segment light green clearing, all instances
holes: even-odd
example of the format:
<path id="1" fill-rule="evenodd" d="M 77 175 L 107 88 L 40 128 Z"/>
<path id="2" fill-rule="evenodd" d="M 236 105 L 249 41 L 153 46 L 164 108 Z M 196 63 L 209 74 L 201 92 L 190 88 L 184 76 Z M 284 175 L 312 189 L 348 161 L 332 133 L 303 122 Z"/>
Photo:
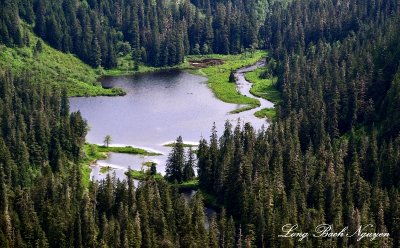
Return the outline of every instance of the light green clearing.
<path id="1" fill-rule="evenodd" d="M 123 153 L 132 154 L 150 156 L 155 156 L 162 155 L 161 153 L 151 152 L 145 150 L 141 148 L 131 147 L 133 146 L 119 147 L 114 147 L 108 146 L 110 147 L 95 145 L 96 146 L 98 151 L 100 152 L 104 152 Z"/>
<path id="2" fill-rule="evenodd" d="M 149 170 L 147 171 L 129 170 L 125 173 L 128 177 L 129 174 L 133 179 L 140 180 L 146 180 L 151 178 L 157 180 L 162 180 L 163 177 L 162 176 L 160 173 L 158 173 L 154 175 L 150 175 L 150 171 Z"/>
<path id="3" fill-rule="evenodd" d="M 271 120 L 275 118 L 276 116 L 276 112 L 275 108 L 265 108 L 263 109 L 262 109 L 254 113 L 255 116 L 259 118 L 267 118 Z"/>
<path id="4" fill-rule="evenodd" d="M 89 185 L 90 183 L 90 173 L 91 171 L 90 164 L 95 163 L 97 160 L 102 159 L 106 159 L 108 154 L 101 152 L 98 151 L 96 145 L 89 144 L 85 144 L 83 148 L 84 155 L 80 162 L 81 168 L 83 185 L 84 185 L 86 189 Z"/>
<path id="5" fill-rule="evenodd" d="M 123 90 L 118 88 L 110 89 L 104 89 L 97 80 L 102 70 L 96 70 L 83 62 L 72 54 L 66 54 L 51 47 L 38 37 L 31 31 L 32 27 L 26 24 L 22 24 L 22 30 L 27 33 L 30 41 L 30 45 L 23 47 L 7 47 L 0 44 L 0 69 L 4 70 L 8 69 L 17 75 L 22 75 L 26 72 L 38 82 L 44 85 L 49 85 L 57 88 L 66 87 L 69 96 L 93 96 L 104 95 L 108 96 L 121 95 L 125 94 Z M 38 40 L 41 40 L 43 49 L 42 52 L 34 54 L 34 48 Z"/>
<path id="6" fill-rule="evenodd" d="M 281 96 L 280 92 L 276 89 L 275 83 L 276 84 L 277 79 L 276 77 L 272 78 L 261 78 L 261 75 L 264 69 L 262 68 L 257 68 L 256 70 L 249 72 L 245 74 L 245 79 L 253 84 L 252 88 L 250 89 L 250 93 L 258 97 L 263 98 L 270 101 L 275 104 L 279 103 L 281 100 Z"/>
<path id="7" fill-rule="evenodd" d="M 194 190 L 198 189 L 199 185 L 199 180 L 197 179 L 193 179 L 185 182 L 183 182 L 179 184 L 174 184 L 174 186 L 178 187 L 180 189 L 190 190 L 190 189 Z"/>
<path id="8" fill-rule="evenodd" d="M 184 142 L 183 147 L 187 148 L 192 147 L 196 147 L 199 145 L 189 144 L 185 144 Z M 171 143 L 165 144 L 162 146 L 169 147 L 173 147 L 175 146 L 175 142 Z"/>
<path id="9" fill-rule="evenodd" d="M 263 98 L 270 101 L 275 104 L 279 104 L 281 100 L 281 93 L 277 90 L 276 85 L 277 77 L 271 78 L 267 78 L 265 79 L 261 77 L 261 75 L 264 69 L 263 68 L 259 68 L 255 70 L 245 74 L 245 79 L 254 85 L 252 87 L 250 90 L 250 93 L 258 97 Z M 256 111 L 254 115 L 259 118 L 265 118 L 272 119 L 276 118 L 276 112 L 275 108 L 266 108 Z"/>
<path id="10" fill-rule="evenodd" d="M 202 56 L 189 56 L 186 58 L 195 60 L 209 58 L 220 59 L 224 61 L 224 64 L 211 66 L 204 68 L 192 70 L 193 73 L 207 77 L 209 86 L 212 90 L 217 98 L 228 103 L 243 104 L 247 106 L 233 112 L 237 113 L 248 110 L 260 106 L 260 102 L 257 99 L 244 96 L 238 93 L 236 88 L 236 84 L 229 82 L 230 71 L 254 64 L 268 54 L 264 51 L 255 51 L 255 52 L 236 55 L 217 55 L 217 54 Z"/>
<path id="11" fill-rule="evenodd" d="M 109 166 L 105 166 L 100 168 L 100 173 L 104 174 L 114 169 Z"/>

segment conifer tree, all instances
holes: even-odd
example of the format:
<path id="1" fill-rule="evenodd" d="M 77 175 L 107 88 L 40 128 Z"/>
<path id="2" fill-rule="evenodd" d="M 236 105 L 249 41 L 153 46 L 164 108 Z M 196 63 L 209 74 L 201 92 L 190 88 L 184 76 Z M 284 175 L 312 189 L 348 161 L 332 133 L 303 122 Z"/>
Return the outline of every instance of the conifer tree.
<path id="1" fill-rule="evenodd" d="M 187 160 L 185 163 L 183 170 L 183 181 L 187 181 L 193 179 L 195 175 L 194 173 L 195 159 L 193 151 L 191 147 L 189 147 L 187 155 Z"/>
<path id="2" fill-rule="evenodd" d="M 179 136 L 174 144 L 174 145 L 171 152 L 168 157 L 166 167 L 166 179 L 171 182 L 175 181 L 179 183 L 183 181 L 183 171 L 185 164 L 185 160 L 183 143 L 182 138 L 183 137 Z"/>

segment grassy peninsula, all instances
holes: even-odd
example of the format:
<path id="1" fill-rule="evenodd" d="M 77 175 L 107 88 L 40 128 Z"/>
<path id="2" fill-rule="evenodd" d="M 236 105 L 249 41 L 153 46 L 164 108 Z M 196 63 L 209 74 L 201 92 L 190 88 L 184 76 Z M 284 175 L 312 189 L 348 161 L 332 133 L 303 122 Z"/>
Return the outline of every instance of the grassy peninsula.
<path id="1" fill-rule="evenodd" d="M 236 112 L 245 111 L 256 107 L 260 105 L 259 101 L 256 99 L 244 96 L 238 93 L 236 88 L 236 84 L 229 82 L 229 76 L 231 71 L 247 66 L 252 65 L 267 55 L 266 51 L 256 51 L 235 55 L 220 55 L 216 54 L 200 56 L 188 56 L 188 60 L 196 60 L 210 58 L 222 60 L 223 63 L 218 65 L 213 65 L 205 68 L 193 69 L 192 72 L 207 77 L 209 86 L 212 90 L 217 98 L 225 102 L 246 105 L 245 107 L 235 111 Z"/>
<path id="2" fill-rule="evenodd" d="M 262 78 L 263 68 L 259 68 L 255 70 L 245 74 L 245 79 L 253 84 L 252 88 L 250 89 L 250 93 L 258 97 L 263 98 L 277 105 L 281 100 L 281 93 L 277 90 L 276 85 L 277 78 Z M 274 119 L 276 116 L 276 112 L 275 108 L 265 108 L 260 110 L 255 113 L 255 117 L 262 118 Z"/>
<path id="3" fill-rule="evenodd" d="M 109 147 L 97 145 L 94 145 L 99 152 L 103 152 L 106 153 L 110 152 L 117 153 L 122 153 L 138 155 L 151 156 L 155 156 L 162 155 L 162 154 L 154 152 L 151 152 L 141 148 L 131 147 L 133 146 L 117 147 L 113 147 L 109 146 Z"/>

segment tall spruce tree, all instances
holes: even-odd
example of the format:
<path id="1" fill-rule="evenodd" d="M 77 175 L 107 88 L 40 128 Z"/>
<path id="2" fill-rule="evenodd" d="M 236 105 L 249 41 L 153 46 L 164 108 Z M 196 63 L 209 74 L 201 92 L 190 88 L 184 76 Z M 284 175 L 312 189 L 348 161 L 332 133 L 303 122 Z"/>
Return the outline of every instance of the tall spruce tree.
<path id="1" fill-rule="evenodd" d="M 181 136 L 179 136 L 174 144 L 171 152 L 168 157 L 166 165 L 166 179 L 171 182 L 175 182 L 175 181 L 179 183 L 183 181 L 184 177 L 183 176 L 183 170 L 185 166 L 185 159 L 183 141 Z"/>

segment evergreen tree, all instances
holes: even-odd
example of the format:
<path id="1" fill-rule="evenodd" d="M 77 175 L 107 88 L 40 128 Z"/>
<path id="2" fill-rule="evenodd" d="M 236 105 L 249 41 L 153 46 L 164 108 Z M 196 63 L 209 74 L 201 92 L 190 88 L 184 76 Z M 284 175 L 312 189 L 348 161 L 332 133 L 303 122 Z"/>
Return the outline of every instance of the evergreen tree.
<path id="1" fill-rule="evenodd" d="M 183 181 L 187 181 L 193 179 L 195 175 L 194 173 L 195 159 L 193 151 L 191 147 L 190 146 L 187 155 L 187 160 L 184 166 L 183 171 Z"/>
<path id="2" fill-rule="evenodd" d="M 183 143 L 182 138 L 183 137 L 179 136 L 174 144 L 174 145 L 171 152 L 168 157 L 166 165 L 166 179 L 171 182 L 175 181 L 179 183 L 183 181 L 184 177 L 183 176 L 183 170 L 185 166 L 185 160 Z"/>

